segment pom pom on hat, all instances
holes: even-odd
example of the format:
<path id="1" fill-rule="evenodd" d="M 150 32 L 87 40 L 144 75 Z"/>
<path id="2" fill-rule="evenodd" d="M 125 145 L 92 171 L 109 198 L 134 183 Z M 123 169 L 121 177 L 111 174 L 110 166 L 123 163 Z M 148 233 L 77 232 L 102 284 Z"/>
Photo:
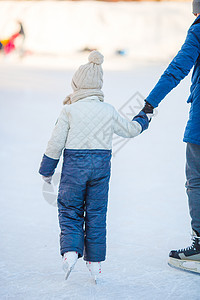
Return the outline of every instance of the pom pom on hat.
<path id="1" fill-rule="evenodd" d="M 80 90 L 84 90 L 84 95 L 86 90 L 93 90 L 93 95 L 96 89 L 97 90 L 101 90 L 101 89 L 103 85 L 103 73 L 102 64 L 104 60 L 104 57 L 100 52 L 96 51 L 92 51 L 89 55 L 88 60 L 90 61 L 84 65 L 81 65 L 78 70 L 77 70 L 73 76 L 71 84 L 73 91 L 77 93 Z M 70 99 L 66 98 L 65 103 L 70 103 Z M 73 93 L 71 100 L 75 98 Z"/>
<path id="2" fill-rule="evenodd" d="M 88 59 L 90 63 L 94 63 L 95 64 L 100 65 L 102 64 L 104 60 L 104 56 L 98 51 L 92 51 L 89 56 Z"/>

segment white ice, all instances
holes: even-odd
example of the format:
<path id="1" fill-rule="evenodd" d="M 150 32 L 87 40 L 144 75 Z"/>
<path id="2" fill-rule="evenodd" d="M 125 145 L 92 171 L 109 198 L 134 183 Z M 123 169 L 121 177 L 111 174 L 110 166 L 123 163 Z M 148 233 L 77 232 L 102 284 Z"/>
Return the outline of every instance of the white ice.
<path id="1" fill-rule="evenodd" d="M 1 166 L 0 257 L 0 299 L 70 299 L 79 300 L 90 299 L 139 299 L 166 299 L 174 300 L 181 299 L 200 299 L 200 276 L 169 268 L 167 264 L 168 254 L 171 249 L 188 246 L 190 242 L 190 222 L 184 184 L 185 144 L 181 141 L 188 116 L 189 105 L 185 103 L 189 92 L 190 77 L 189 77 L 165 99 L 158 109 L 158 113 L 145 133 L 129 142 L 116 153 L 112 160 L 112 175 L 110 184 L 109 205 L 107 224 L 107 260 L 102 265 L 102 281 L 96 287 L 92 282 L 84 261 L 80 259 L 70 277 L 65 282 L 59 251 L 59 231 L 56 207 L 47 202 L 43 195 L 43 182 L 38 172 L 40 162 L 55 122 L 62 107 L 62 101 L 70 89 L 70 80 L 73 72 L 68 70 L 43 69 L 24 66 L 14 66 L 4 63 L 0 69 L 0 94 L 1 108 L 0 112 L 1 134 Z M 119 109 L 124 105 L 131 96 L 138 92 L 146 96 L 167 65 L 155 65 L 138 66 L 129 71 L 106 71 L 104 78 L 104 91 L 107 101 Z M 60 173 L 61 163 L 56 172 Z M 138 103 L 131 102 L 134 108 Z"/>

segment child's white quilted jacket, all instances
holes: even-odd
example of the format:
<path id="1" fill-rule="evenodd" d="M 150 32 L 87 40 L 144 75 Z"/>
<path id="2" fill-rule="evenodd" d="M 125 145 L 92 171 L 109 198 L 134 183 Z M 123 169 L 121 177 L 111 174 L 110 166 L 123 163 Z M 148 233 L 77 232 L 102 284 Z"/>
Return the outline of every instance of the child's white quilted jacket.
<path id="1" fill-rule="evenodd" d="M 135 137 L 141 133 L 142 129 L 141 125 L 135 121 L 130 121 L 121 117 L 112 105 L 99 101 L 98 97 L 92 96 L 80 100 L 75 103 L 69 105 L 65 105 L 57 121 L 45 153 L 49 157 L 55 159 L 59 159 L 64 148 L 71 149 L 112 149 L 112 141 L 113 133 L 125 138 Z"/>

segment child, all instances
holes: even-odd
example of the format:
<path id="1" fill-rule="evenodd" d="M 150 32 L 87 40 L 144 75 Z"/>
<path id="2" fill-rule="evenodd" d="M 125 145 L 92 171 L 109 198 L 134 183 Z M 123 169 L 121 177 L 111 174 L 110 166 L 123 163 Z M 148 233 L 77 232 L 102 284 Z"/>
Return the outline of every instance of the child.
<path id="1" fill-rule="evenodd" d="M 111 104 L 104 103 L 104 96 L 101 89 L 103 84 L 103 72 L 101 64 L 103 63 L 103 56 L 97 51 L 92 51 L 89 56 L 89 63 L 83 65 L 77 70 L 72 79 L 72 83 L 73 93 L 64 100 L 64 107 L 57 121 L 45 153 L 42 160 L 39 172 L 43 177 L 46 182 L 51 183 L 51 179 L 57 165 L 63 149 L 64 149 L 64 158 L 57 202 L 59 221 L 61 231 L 60 236 L 60 251 L 63 258 L 63 267 L 66 273 L 66 280 L 76 263 L 78 258 L 83 256 L 90 272 L 95 279 L 101 272 L 101 262 L 105 260 L 106 250 L 106 219 L 108 196 L 110 173 L 110 165 L 113 133 L 126 138 L 134 137 L 140 134 L 144 130 L 148 128 L 149 121 L 149 117 L 143 110 L 131 122 L 121 117 Z"/>

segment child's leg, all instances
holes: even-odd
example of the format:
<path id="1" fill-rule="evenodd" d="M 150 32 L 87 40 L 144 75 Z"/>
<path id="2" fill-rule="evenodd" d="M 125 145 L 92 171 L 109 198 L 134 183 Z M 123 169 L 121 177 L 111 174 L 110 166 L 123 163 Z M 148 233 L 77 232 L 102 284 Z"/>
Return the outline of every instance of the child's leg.
<path id="1" fill-rule="evenodd" d="M 78 191 L 82 188 L 77 186 L 75 189 L 77 189 L 77 193 L 70 191 L 67 192 L 62 195 L 59 194 L 58 201 L 58 215 L 61 232 L 60 235 L 60 247 L 61 255 L 68 251 L 78 251 L 79 257 L 83 255 L 84 241 L 84 232 L 83 228 L 84 218 L 84 210 L 83 206 L 84 200 L 80 196 Z"/>
<path id="2" fill-rule="evenodd" d="M 68 251 L 78 251 L 79 257 L 83 256 L 84 240 L 84 231 L 83 227 L 84 221 L 84 202 L 86 190 L 87 174 L 79 165 L 80 158 L 74 156 L 74 153 L 65 152 L 66 154 L 64 158 L 61 180 L 59 190 L 58 201 L 58 215 L 61 232 L 60 237 L 60 247 L 61 255 Z"/>
<path id="3" fill-rule="evenodd" d="M 86 204 L 85 227 L 85 241 L 84 256 L 84 260 L 88 261 L 97 262 L 104 261 L 106 254 L 106 223 L 107 205 L 108 199 L 109 181 L 110 175 L 109 170 L 106 175 L 104 170 L 104 175 L 100 173 L 103 170 L 98 170 L 99 178 L 96 178 L 88 182 L 87 187 L 85 204 Z"/>

